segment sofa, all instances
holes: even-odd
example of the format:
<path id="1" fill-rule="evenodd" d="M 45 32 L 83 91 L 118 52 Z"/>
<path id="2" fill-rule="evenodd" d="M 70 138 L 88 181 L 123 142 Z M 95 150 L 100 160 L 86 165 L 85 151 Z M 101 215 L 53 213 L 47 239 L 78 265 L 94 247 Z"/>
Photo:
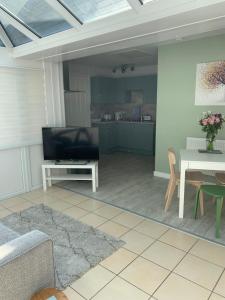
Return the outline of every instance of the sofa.
<path id="1" fill-rule="evenodd" d="M 46 287 L 55 287 L 55 278 L 53 254 L 53 244 L 51 239 L 44 233 L 37 230 L 32 231 L 23 235 L 19 235 L 19 234 L 0 223 L 0 300 L 29 300 L 34 293 Z"/>

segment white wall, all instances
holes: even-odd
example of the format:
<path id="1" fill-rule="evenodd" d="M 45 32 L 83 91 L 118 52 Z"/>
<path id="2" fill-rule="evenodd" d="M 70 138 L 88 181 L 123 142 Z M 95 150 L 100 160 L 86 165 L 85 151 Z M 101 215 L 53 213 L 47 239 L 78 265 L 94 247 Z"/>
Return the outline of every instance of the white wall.
<path id="1" fill-rule="evenodd" d="M 43 161 L 42 146 L 40 139 L 40 142 L 33 144 L 28 142 L 27 144 L 19 146 L 17 145 L 6 148 L 2 147 L 0 150 L 0 199 L 11 197 L 31 190 L 40 187 L 42 184 L 41 171 L 41 165 Z M 9 68 L 23 68 L 24 70 L 37 69 L 41 70 L 41 73 L 43 77 L 43 95 L 45 103 L 45 107 L 43 112 L 46 120 L 45 124 L 48 125 L 62 126 L 65 124 L 63 91 L 62 72 L 62 68 L 61 64 L 57 64 L 29 61 L 13 59 L 7 49 L 0 49 L 0 68 L 3 66 Z"/>

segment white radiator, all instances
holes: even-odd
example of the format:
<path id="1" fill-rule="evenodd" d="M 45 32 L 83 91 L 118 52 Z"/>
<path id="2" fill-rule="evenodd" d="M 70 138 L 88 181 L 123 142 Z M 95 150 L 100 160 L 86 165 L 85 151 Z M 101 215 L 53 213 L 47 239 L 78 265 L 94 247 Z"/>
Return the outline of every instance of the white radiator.
<path id="1" fill-rule="evenodd" d="M 186 149 L 198 150 L 199 149 L 206 149 L 206 139 L 204 138 L 199 138 L 187 137 L 186 140 Z M 216 140 L 214 143 L 214 147 L 216 150 L 220 150 L 224 152 L 225 152 L 225 140 Z M 202 173 L 209 175 L 214 176 L 215 171 L 205 171 Z"/>

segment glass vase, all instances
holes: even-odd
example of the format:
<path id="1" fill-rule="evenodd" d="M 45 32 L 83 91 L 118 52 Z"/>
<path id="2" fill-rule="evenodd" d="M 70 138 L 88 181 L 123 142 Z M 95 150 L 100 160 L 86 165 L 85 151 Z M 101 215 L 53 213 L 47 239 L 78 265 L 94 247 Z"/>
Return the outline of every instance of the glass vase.
<path id="1" fill-rule="evenodd" d="M 214 146 L 215 136 L 210 136 L 209 138 L 208 136 L 206 140 L 207 144 L 207 148 L 206 148 L 208 152 L 212 152 L 214 150 Z"/>

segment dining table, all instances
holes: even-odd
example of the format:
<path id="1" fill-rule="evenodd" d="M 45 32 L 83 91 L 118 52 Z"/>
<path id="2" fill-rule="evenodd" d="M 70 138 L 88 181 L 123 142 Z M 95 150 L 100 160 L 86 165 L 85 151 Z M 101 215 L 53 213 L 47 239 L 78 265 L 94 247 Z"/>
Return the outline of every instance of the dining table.
<path id="1" fill-rule="evenodd" d="M 225 172 L 225 153 L 221 152 L 222 153 L 203 153 L 198 151 L 200 150 L 191 150 L 187 149 L 185 150 L 181 150 L 180 153 L 180 175 L 179 198 L 179 218 L 183 218 L 184 216 L 185 189 L 185 175 L 187 170 L 196 170 L 200 171 L 201 170 L 220 171 Z"/>

